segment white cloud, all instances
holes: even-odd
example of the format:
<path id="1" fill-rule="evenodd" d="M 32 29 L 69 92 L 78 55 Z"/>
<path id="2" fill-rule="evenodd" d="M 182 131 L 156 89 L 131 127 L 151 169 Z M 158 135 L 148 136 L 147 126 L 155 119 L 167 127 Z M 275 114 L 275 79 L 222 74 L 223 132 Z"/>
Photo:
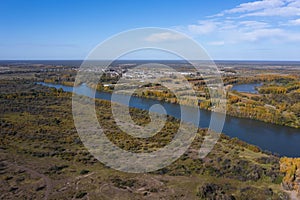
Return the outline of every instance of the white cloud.
<path id="1" fill-rule="evenodd" d="M 239 34 L 241 35 L 237 36 L 236 35 L 236 40 L 241 41 L 253 42 L 262 41 L 276 41 L 276 43 L 295 42 L 300 42 L 300 37 L 299 33 L 283 29 L 277 28 L 268 28 L 264 29 L 256 29 L 252 31 L 246 31 Z"/>
<path id="2" fill-rule="evenodd" d="M 207 44 L 214 46 L 220 46 L 225 45 L 225 42 L 223 41 L 212 41 L 214 42 L 210 42 Z"/>
<path id="3" fill-rule="evenodd" d="M 188 25 L 185 27 L 185 31 L 193 36 L 201 36 L 205 35 L 208 40 L 214 42 L 206 42 L 210 45 L 220 45 L 242 43 L 249 42 L 247 43 L 257 42 L 271 42 L 270 45 L 274 42 L 279 43 L 300 41 L 300 30 L 291 29 L 289 26 L 296 26 L 300 25 L 300 18 L 296 19 L 295 18 L 298 14 L 300 17 L 300 0 L 257 0 L 255 1 L 241 4 L 231 9 L 222 12 L 216 15 L 208 17 L 210 19 L 198 21 L 198 24 Z"/>
<path id="4" fill-rule="evenodd" d="M 288 21 L 288 25 L 299 26 L 300 26 L 300 19 L 295 19 L 297 20 L 290 20 Z"/>
<path id="5" fill-rule="evenodd" d="M 300 4 L 299 0 L 259 0 L 261 1 L 257 1 L 246 3 L 240 4 L 240 5 L 232 9 L 226 10 L 214 16 L 223 16 L 227 14 L 241 14 L 240 18 L 241 17 L 260 16 L 260 17 L 265 16 L 300 16 Z"/>
<path id="6" fill-rule="evenodd" d="M 156 33 L 151 35 L 144 39 L 149 42 L 159 42 L 170 41 L 179 40 L 183 38 L 183 36 L 179 34 L 175 34 L 170 32 L 164 32 L 160 33 Z"/>
<path id="7" fill-rule="evenodd" d="M 201 20 L 203 21 L 199 21 L 197 25 L 188 25 L 188 31 L 189 31 L 193 34 L 203 35 L 211 33 L 217 29 L 217 25 L 218 25 L 216 22 L 208 20 Z"/>
<path id="8" fill-rule="evenodd" d="M 251 31 L 243 33 L 241 38 L 242 40 L 251 41 L 256 41 L 260 39 L 268 39 L 283 38 L 287 36 L 287 35 L 284 30 L 275 28 L 277 29 L 258 29 Z"/>
<path id="9" fill-rule="evenodd" d="M 237 55 L 256 55 L 255 59 L 261 58 L 264 59 L 299 58 L 298 53 L 300 50 L 300 26 L 300 0 L 249 0 L 249 2 L 238 5 L 232 8 L 211 16 L 207 16 L 205 20 L 201 20 L 196 24 L 181 26 L 180 30 L 193 37 L 202 43 L 208 45 L 211 51 L 215 51 L 216 55 L 221 53 L 219 57 L 224 58 L 224 56 L 227 58 Z M 253 48 L 258 49 L 268 49 L 268 51 L 254 51 L 248 48 Z"/>
<path id="10" fill-rule="evenodd" d="M 266 28 L 271 26 L 269 24 L 265 22 L 255 21 L 240 21 L 239 24 L 245 27 L 250 28 L 257 28 L 255 29 L 262 28 Z"/>
<path id="11" fill-rule="evenodd" d="M 240 13 L 255 11 L 263 9 L 272 8 L 274 8 L 282 6 L 285 4 L 284 0 L 263 0 L 261 1 L 257 1 L 246 3 L 241 4 L 238 6 L 232 9 L 224 11 L 223 13 L 225 14 Z"/>
<path id="12" fill-rule="evenodd" d="M 262 11 L 250 13 L 241 16 L 243 17 L 256 16 L 261 17 L 265 17 L 270 16 L 268 17 L 275 16 L 280 16 L 284 17 L 295 16 L 300 16 L 300 8 L 294 7 L 281 7 L 277 8 L 272 8 L 266 9 Z"/>

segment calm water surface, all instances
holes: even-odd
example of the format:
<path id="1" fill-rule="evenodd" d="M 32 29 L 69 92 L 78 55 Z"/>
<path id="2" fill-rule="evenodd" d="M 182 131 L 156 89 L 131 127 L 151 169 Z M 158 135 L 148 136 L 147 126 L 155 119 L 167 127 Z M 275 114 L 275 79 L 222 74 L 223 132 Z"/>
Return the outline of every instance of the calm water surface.
<path id="1" fill-rule="evenodd" d="M 256 87 L 258 87 L 262 86 L 262 83 L 254 83 L 250 84 L 246 84 L 234 85 L 231 90 L 235 90 L 239 92 L 243 92 L 256 94 L 259 92 L 256 89 Z"/>
<path id="2" fill-rule="evenodd" d="M 271 124 L 249 119 L 244 119 L 235 117 L 227 116 L 224 124 L 223 133 L 231 137 L 236 137 L 248 143 L 256 145 L 265 150 L 280 154 L 281 156 L 300 157 L 300 129 L 293 128 Z M 205 110 L 200 110 L 200 122 L 195 122 L 194 117 L 196 114 L 195 108 L 187 106 L 183 106 L 184 111 L 188 113 L 182 120 L 181 117 L 180 106 L 177 104 L 173 104 L 160 101 L 136 97 L 131 97 L 130 106 L 131 107 L 147 110 L 154 104 L 161 104 L 165 109 L 168 115 L 169 115 L 186 122 L 190 122 L 202 128 L 207 128 L 209 125 L 211 113 Z M 44 83 L 38 83 L 50 87 L 61 88 L 67 92 L 74 92 L 78 94 L 88 96 L 94 98 L 94 97 L 106 100 L 111 100 L 111 94 L 104 92 L 96 92 L 84 84 L 76 87 Z M 119 95 L 117 102 L 124 104 L 127 95 Z"/>

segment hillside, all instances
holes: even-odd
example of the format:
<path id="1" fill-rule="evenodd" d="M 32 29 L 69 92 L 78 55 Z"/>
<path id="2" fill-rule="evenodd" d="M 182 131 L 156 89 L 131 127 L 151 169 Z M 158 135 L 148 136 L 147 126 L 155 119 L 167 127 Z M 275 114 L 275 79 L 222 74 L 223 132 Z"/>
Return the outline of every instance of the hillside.
<path id="1" fill-rule="evenodd" d="M 156 199 L 246 199 L 288 199 L 287 195 L 282 190 L 280 185 L 283 175 L 280 171 L 278 157 L 261 152 L 258 148 L 235 139 L 231 139 L 223 135 L 211 153 L 204 159 L 198 159 L 198 151 L 206 131 L 201 129 L 189 150 L 170 166 L 151 173 L 139 174 L 124 173 L 108 168 L 95 159 L 83 146 L 74 127 L 71 110 L 71 94 L 37 85 L 30 81 L 12 80 L 1 80 L 0 85 L 1 118 L 0 179 L 2 187 L 0 199 L 26 199 L 30 198 L 39 199 Z M 147 151 L 165 144 L 172 139 L 172 134 L 178 125 L 178 121 L 172 118 L 168 118 L 168 129 L 163 129 L 156 138 L 149 140 L 136 140 L 129 138 L 124 138 L 124 134 L 115 125 L 110 113 L 109 102 L 98 100 L 96 106 L 99 113 L 98 119 L 104 120 L 110 131 L 106 133 L 109 138 L 125 149 L 140 152 Z M 131 108 L 132 118 L 139 124 L 145 124 L 149 119 L 140 116 L 147 116 L 147 112 Z M 163 141 L 155 145 L 156 140 Z M 123 145 L 125 140 L 127 145 Z"/>

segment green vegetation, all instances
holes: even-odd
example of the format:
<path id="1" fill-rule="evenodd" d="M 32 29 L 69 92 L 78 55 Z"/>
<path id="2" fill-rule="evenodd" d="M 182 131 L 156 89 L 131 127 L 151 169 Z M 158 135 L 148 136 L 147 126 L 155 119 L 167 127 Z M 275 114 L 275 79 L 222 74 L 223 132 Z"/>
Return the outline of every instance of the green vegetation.
<path id="1" fill-rule="evenodd" d="M 287 71 L 286 74 L 279 74 L 284 71 L 268 70 L 260 70 L 251 76 L 246 74 L 250 71 L 242 70 L 236 70 L 243 73 L 242 76 L 233 74 L 233 75 L 223 77 L 223 81 L 226 86 L 228 100 L 227 103 L 227 114 L 233 116 L 244 118 L 248 118 L 276 124 L 299 128 L 300 126 L 300 104 L 300 77 L 293 71 Z M 205 81 L 201 76 L 197 77 L 186 77 L 188 81 L 192 84 L 200 102 L 185 98 L 187 91 L 183 88 L 176 91 L 171 91 L 164 87 L 158 84 L 147 84 L 135 91 L 134 95 L 141 97 L 155 99 L 165 101 L 171 103 L 178 103 L 178 100 L 174 94 L 176 92 L 182 95 L 182 99 L 181 104 L 196 106 L 198 106 L 203 109 L 211 110 L 213 106 L 210 99 L 210 95 L 206 85 L 206 81 L 212 81 L 209 78 Z M 68 74 L 45 75 L 41 75 L 38 77 L 45 77 L 44 82 L 58 83 L 69 86 L 74 82 L 76 73 L 72 72 L 68 72 Z M 97 85 L 88 82 L 87 78 L 87 83 L 90 87 L 98 90 L 99 91 L 112 92 L 114 88 L 113 84 L 115 84 L 120 77 L 110 77 L 105 75 L 101 77 L 101 82 Z M 230 90 L 232 84 L 246 84 L 249 83 L 264 83 L 259 89 L 259 94 L 240 93 L 240 92 Z M 172 78 L 164 81 L 173 82 Z M 176 84 L 176 80 L 174 80 L 174 84 Z M 127 90 L 124 87 L 124 92 Z M 277 74 L 270 72 L 277 72 Z M 46 77 L 51 77 L 50 79 Z"/>
<path id="2" fill-rule="evenodd" d="M 73 123 L 71 107 L 71 94 L 41 86 L 27 80 L 0 80 L 0 124 L 1 128 L 0 153 L 0 199 L 7 199 L 73 199 L 160 199 L 283 199 L 289 198 L 281 189 L 280 183 L 284 174 L 280 172 L 279 157 L 261 152 L 258 148 L 235 139 L 231 139 L 223 135 L 210 154 L 205 159 L 199 159 L 197 152 L 208 130 L 199 129 L 197 136 L 188 151 L 175 162 L 167 167 L 151 173 L 139 174 L 132 174 L 116 171 L 107 167 L 98 161 L 86 150 L 77 134 Z M 144 152 L 153 151 L 165 145 L 171 140 L 179 125 L 179 121 L 169 117 L 165 126 L 162 131 L 153 137 L 146 139 L 139 139 L 131 137 L 121 131 L 116 125 L 112 117 L 110 102 L 97 100 L 96 107 L 99 121 L 106 131 L 105 133 L 109 139 L 123 149 L 135 152 Z M 131 108 L 130 112 L 134 121 L 141 125 L 149 123 L 149 117 L 147 112 Z"/>
<path id="3" fill-rule="evenodd" d="M 300 100 L 299 85 L 300 85 L 299 76 L 291 75 L 262 75 L 255 78 L 251 78 L 251 81 L 256 82 L 262 81 L 264 85 L 258 88 L 259 94 L 253 94 L 239 93 L 235 91 L 229 93 L 228 114 L 240 117 L 250 118 L 272 123 L 294 127 L 299 129 L 300 123 L 298 104 Z M 242 78 L 240 82 L 248 82 L 243 79 Z"/>
<path id="4" fill-rule="evenodd" d="M 299 191 L 300 187 L 299 181 L 300 179 L 300 158 L 288 158 L 284 157 L 280 159 L 280 168 L 281 172 L 285 173 L 285 177 L 283 179 L 283 184 L 282 182 L 283 187 L 287 190 L 292 190 Z"/>

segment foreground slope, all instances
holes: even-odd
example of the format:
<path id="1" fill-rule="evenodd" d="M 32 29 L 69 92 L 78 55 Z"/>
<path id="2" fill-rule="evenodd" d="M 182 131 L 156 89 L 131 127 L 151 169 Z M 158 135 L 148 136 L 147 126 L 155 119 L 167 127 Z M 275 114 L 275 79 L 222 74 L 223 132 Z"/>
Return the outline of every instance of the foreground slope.
<path id="1" fill-rule="evenodd" d="M 190 149 L 173 164 L 156 172 L 141 174 L 132 174 L 120 172 L 109 168 L 100 163 L 85 149 L 78 136 L 73 123 L 71 108 L 71 94 L 61 91 L 36 85 L 32 81 L 10 80 L 0 80 L 0 87 L 0 123 L 1 127 L 0 154 L 0 199 L 7 199 L 144 199 L 289 199 L 281 188 L 282 175 L 279 169 L 279 157 L 263 153 L 258 148 L 235 139 L 222 136 L 212 152 L 204 159 L 198 159 L 198 151 L 206 131 L 200 130 Z M 106 134 L 114 143 L 127 150 L 135 152 L 143 152 L 152 151 L 168 143 L 178 128 L 178 121 L 172 118 L 168 118 L 168 123 L 162 131 L 155 138 L 147 140 L 139 140 L 128 137 L 118 129 L 111 115 L 109 102 L 97 101 L 98 119 L 105 125 L 107 130 Z M 150 121 L 147 112 L 131 108 L 132 119 L 140 124 L 145 124 Z"/>

